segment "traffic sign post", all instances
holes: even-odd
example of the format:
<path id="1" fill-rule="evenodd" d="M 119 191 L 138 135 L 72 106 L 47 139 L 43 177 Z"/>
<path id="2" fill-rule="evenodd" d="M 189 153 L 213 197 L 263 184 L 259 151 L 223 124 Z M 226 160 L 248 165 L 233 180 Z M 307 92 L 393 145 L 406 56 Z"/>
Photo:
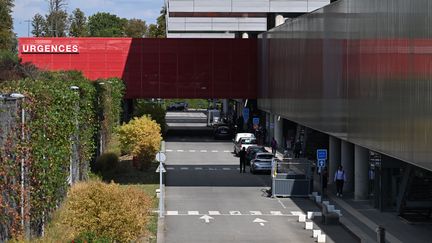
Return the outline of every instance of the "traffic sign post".
<path id="1" fill-rule="evenodd" d="M 326 167 L 327 153 L 327 149 L 317 149 L 317 166 L 319 170 L 320 174 L 321 188 L 321 195 L 323 199 L 324 197 L 324 178 L 323 180 L 324 168 Z"/>
<path id="2" fill-rule="evenodd" d="M 163 162 L 167 161 L 166 160 L 166 155 L 162 152 L 158 152 L 155 159 L 160 163 L 158 168 L 157 168 L 156 172 L 159 172 L 160 180 L 160 191 L 159 210 L 159 216 L 160 218 L 164 217 L 164 191 L 162 187 L 163 182 L 162 177 L 164 172 L 166 172 L 165 167 L 164 169 Z"/>

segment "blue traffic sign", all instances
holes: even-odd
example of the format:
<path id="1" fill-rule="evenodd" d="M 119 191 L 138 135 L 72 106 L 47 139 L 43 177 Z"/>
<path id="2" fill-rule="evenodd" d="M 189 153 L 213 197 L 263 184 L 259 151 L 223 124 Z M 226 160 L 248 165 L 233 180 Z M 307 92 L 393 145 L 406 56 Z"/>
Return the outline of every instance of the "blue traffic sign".
<path id="1" fill-rule="evenodd" d="M 318 149 L 317 152 L 317 160 L 326 160 L 327 158 L 327 149 Z"/>
<path id="2" fill-rule="evenodd" d="M 243 116 L 244 122 L 247 122 L 249 118 L 249 108 L 244 108 L 243 111 Z"/>
<path id="3" fill-rule="evenodd" d="M 260 120 L 259 117 L 254 117 L 253 120 L 253 125 L 259 125 Z"/>
<path id="4" fill-rule="evenodd" d="M 322 167 L 321 168 L 326 166 L 326 160 L 318 160 L 318 167 Z"/>

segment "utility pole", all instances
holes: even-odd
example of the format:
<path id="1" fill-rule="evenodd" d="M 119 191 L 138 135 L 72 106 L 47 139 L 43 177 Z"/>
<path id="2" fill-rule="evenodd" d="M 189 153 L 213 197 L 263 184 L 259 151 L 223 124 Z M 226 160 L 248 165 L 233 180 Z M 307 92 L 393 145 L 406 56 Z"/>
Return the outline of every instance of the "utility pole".
<path id="1" fill-rule="evenodd" d="M 30 35 L 30 23 L 33 21 L 29 20 L 25 20 L 24 22 L 27 22 L 28 28 L 28 33 L 27 37 L 31 36 Z"/>

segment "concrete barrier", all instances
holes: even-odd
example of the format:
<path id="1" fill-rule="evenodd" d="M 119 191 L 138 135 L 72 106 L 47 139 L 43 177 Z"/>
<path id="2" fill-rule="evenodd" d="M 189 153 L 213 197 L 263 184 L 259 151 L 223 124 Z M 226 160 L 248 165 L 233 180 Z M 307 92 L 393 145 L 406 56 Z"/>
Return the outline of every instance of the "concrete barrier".
<path id="1" fill-rule="evenodd" d="M 298 215 L 298 222 L 306 222 L 306 215 L 304 214 L 300 214 L 302 215 Z"/>
<path id="2" fill-rule="evenodd" d="M 324 234 L 319 234 L 317 238 L 317 242 L 320 243 L 325 243 L 326 241 L 326 235 Z"/>
<path id="3" fill-rule="evenodd" d="M 318 238 L 319 235 L 321 235 L 321 230 L 317 229 L 313 229 L 313 231 L 312 229 L 313 235 L 312 234 L 313 238 Z"/>
<path id="4" fill-rule="evenodd" d="M 313 222 L 309 221 L 310 222 L 305 222 L 305 229 L 308 230 L 313 230 Z"/>

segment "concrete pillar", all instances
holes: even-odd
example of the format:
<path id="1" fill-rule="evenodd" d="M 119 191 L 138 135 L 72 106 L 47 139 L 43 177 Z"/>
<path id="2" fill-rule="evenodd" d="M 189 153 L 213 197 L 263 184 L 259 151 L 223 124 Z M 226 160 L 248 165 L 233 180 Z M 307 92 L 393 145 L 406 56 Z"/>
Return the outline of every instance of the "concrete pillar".
<path id="1" fill-rule="evenodd" d="M 280 116 L 276 115 L 274 115 L 274 137 L 278 144 L 278 148 L 282 148 L 283 146 L 283 120 Z"/>
<path id="2" fill-rule="evenodd" d="M 275 20 L 275 27 L 276 27 L 284 23 L 284 21 L 285 21 L 283 16 L 281 15 L 276 15 Z"/>
<path id="3" fill-rule="evenodd" d="M 329 181 L 328 179 L 329 184 L 333 184 L 334 182 L 334 176 L 337 169 L 341 162 L 341 140 L 335 137 L 331 136 L 329 136 L 329 163 L 328 167 L 329 177 Z"/>
<path id="4" fill-rule="evenodd" d="M 355 174 L 354 181 L 354 196 L 355 200 L 364 200 L 368 198 L 368 183 L 369 157 L 369 150 L 357 145 L 355 145 L 355 151 L 354 164 L 355 168 L 354 170 Z"/>
<path id="5" fill-rule="evenodd" d="M 229 114 L 228 113 L 229 108 L 228 106 L 229 104 L 228 99 L 223 99 L 222 102 L 222 110 L 225 115 Z"/>
<path id="6" fill-rule="evenodd" d="M 341 163 L 345 172 L 346 178 L 347 181 L 344 184 L 343 192 L 352 192 L 354 189 L 354 145 L 351 143 L 345 141 L 341 141 Z"/>
<path id="7" fill-rule="evenodd" d="M 244 39 L 249 38 L 249 37 L 248 33 L 244 32 L 243 34 L 242 32 L 242 38 Z"/>

